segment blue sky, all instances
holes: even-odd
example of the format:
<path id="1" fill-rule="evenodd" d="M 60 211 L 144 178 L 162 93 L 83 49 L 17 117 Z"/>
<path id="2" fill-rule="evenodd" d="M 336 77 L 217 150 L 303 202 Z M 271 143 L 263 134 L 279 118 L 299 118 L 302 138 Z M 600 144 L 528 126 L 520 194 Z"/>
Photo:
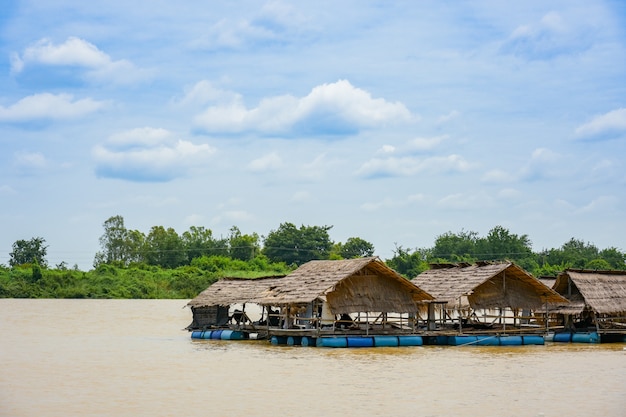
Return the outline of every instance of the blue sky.
<path id="1" fill-rule="evenodd" d="M 439 234 L 472 230 L 484 235 L 497 224 L 530 237 L 535 251 L 560 246 L 573 237 L 599 246 L 625 249 L 626 204 L 626 3 L 619 1 L 458 1 L 327 1 L 305 2 L 271 1 L 210 2 L 180 1 L 4 1 L 0 18 L 0 263 L 6 264 L 14 241 L 42 236 L 48 245 L 48 262 L 91 267 L 104 221 L 114 215 L 124 216 L 126 227 L 148 233 L 152 226 L 173 227 L 180 235 L 191 226 L 204 226 L 225 237 L 233 224 L 243 232 L 265 235 L 285 221 L 300 225 L 332 225 L 331 239 L 342 242 L 355 235 L 373 243 L 379 256 L 389 259 L 396 244 L 406 248 L 431 247 Z"/>

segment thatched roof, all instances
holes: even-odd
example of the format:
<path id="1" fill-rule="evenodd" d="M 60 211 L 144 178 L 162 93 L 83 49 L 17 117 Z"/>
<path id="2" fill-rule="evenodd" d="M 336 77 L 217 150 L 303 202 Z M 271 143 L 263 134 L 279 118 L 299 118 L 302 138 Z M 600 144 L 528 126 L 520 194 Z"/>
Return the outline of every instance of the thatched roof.
<path id="1" fill-rule="evenodd" d="M 252 279 L 238 278 L 223 278 L 214 283 L 187 304 L 190 307 L 204 307 L 220 305 L 227 306 L 234 304 L 252 303 L 257 302 L 258 298 L 262 296 L 279 282 L 284 276 L 272 276 Z"/>
<path id="2" fill-rule="evenodd" d="M 430 269 L 415 277 L 412 282 L 432 295 L 439 301 L 447 301 L 450 306 L 458 305 L 460 297 L 467 297 L 472 308 L 539 308 L 547 303 L 552 304 L 568 303 L 563 297 L 518 266 L 511 262 L 493 263 L 481 262 L 473 265 L 465 264 L 454 264 L 432 265 Z"/>
<path id="3" fill-rule="evenodd" d="M 621 313 L 626 312 L 626 271 L 605 271 L 575 270 L 571 269 L 565 271 L 558 276 L 554 288 L 556 291 L 570 299 L 574 305 L 569 306 L 569 308 L 559 309 L 559 312 L 565 314 L 573 314 L 580 313 L 586 306 L 597 313 L 604 314 Z"/>
<path id="4" fill-rule="evenodd" d="M 342 260 L 316 260 L 304 264 L 287 276 L 262 300 L 261 304 L 279 306 L 308 304 L 317 299 L 326 300 L 334 313 L 373 312 L 416 312 L 418 302 L 434 299 L 433 297 L 403 277 L 376 257 Z"/>

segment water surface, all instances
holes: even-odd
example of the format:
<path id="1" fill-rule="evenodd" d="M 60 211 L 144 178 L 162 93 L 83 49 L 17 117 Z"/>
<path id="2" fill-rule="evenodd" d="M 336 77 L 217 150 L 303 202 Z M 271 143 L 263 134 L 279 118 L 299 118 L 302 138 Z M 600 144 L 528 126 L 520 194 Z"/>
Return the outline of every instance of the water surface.
<path id="1" fill-rule="evenodd" d="M 186 300 L 28 300 L 0 299 L 0 417 L 56 416 L 283 416 L 583 416 L 622 417 L 626 415 L 626 344 L 585 345 L 581 344 L 548 344 L 544 346 L 483 347 L 413 347 L 340 349 L 273 346 L 265 341 L 232 341 L 192 340 L 188 332 L 181 330 L 191 322 L 191 311 L 185 308 Z"/>

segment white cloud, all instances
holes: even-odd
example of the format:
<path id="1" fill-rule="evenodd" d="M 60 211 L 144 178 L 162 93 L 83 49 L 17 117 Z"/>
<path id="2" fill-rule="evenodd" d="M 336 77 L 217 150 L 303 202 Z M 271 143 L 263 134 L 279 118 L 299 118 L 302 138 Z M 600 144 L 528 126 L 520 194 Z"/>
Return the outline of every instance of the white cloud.
<path id="1" fill-rule="evenodd" d="M 301 167 L 299 172 L 304 178 L 312 180 L 318 180 L 324 177 L 327 172 L 331 172 L 332 168 L 337 161 L 329 160 L 326 153 L 323 153 L 316 156 L 312 161 L 304 163 Z"/>
<path id="2" fill-rule="evenodd" d="M 253 48 L 258 45 L 266 46 L 276 42 L 284 43 L 297 38 L 297 33 L 301 31 L 306 27 L 307 17 L 297 11 L 290 3 L 271 1 L 264 4 L 259 13 L 251 18 L 242 18 L 236 19 L 224 18 L 208 26 L 204 33 L 192 42 L 192 47 L 202 49 L 236 49 Z"/>
<path id="3" fill-rule="evenodd" d="M 208 103 L 240 103 L 242 99 L 241 95 L 230 91 L 221 89 L 215 86 L 209 80 L 201 80 L 190 88 L 186 89 L 185 94 L 182 98 L 175 100 L 175 104 L 183 106 L 190 105 L 204 105 Z"/>
<path id="4" fill-rule="evenodd" d="M 39 152 L 31 152 L 21 151 L 14 154 L 13 166 L 19 174 L 27 176 L 40 174 L 44 172 L 48 169 L 49 163 L 43 154 Z"/>
<path id="5" fill-rule="evenodd" d="M 274 171 L 278 169 L 283 165 L 282 160 L 276 152 L 272 152 L 254 160 L 248 165 L 248 169 L 253 172 L 259 173 L 260 172 Z"/>
<path id="6" fill-rule="evenodd" d="M 448 137 L 444 135 L 445 136 L 429 137 L 428 138 L 422 137 L 414 138 L 408 142 L 408 151 L 426 151 L 434 149 L 436 147 Z"/>
<path id="7" fill-rule="evenodd" d="M 1 185 L 0 188 L 0 195 L 11 195 L 16 194 L 16 190 L 10 186 L 6 185 Z"/>
<path id="8" fill-rule="evenodd" d="M 386 154 L 390 154 L 395 152 L 396 150 L 396 148 L 392 145 L 383 145 L 378 151 L 377 153 Z"/>
<path id="9" fill-rule="evenodd" d="M 577 209 L 576 212 L 578 214 L 584 214 L 601 212 L 615 208 L 619 201 L 617 197 L 613 196 L 604 195 L 596 198 L 591 201 L 586 205 Z"/>
<path id="10" fill-rule="evenodd" d="M 108 55 L 89 42 L 76 37 L 69 37 L 64 43 L 56 45 L 49 39 L 42 39 L 25 49 L 21 55 L 13 54 L 11 58 L 11 70 L 13 74 L 18 74 L 31 66 L 39 65 L 57 67 L 78 67 L 86 69 L 85 78 L 91 81 L 102 82 L 112 82 L 126 84 L 142 80 L 149 76 L 149 72 L 137 68 L 130 62 L 126 60 L 119 60 L 115 61 Z"/>
<path id="11" fill-rule="evenodd" d="M 44 119 L 67 119 L 78 118 L 94 112 L 104 107 L 106 103 L 93 100 L 89 98 L 74 100 L 73 96 L 69 94 L 58 94 L 42 93 L 25 97 L 9 107 L 0 106 L 0 121 L 17 122 Z"/>
<path id="12" fill-rule="evenodd" d="M 561 155 L 546 148 L 537 148 L 532 153 L 530 160 L 522 167 L 517 178 L 529 181 L 533 181 L 541 179 L 554 178 L 560 174 L 560 168 L 556 163 L 561 159 Z"/>
<path id="13" fill-rule="evenodd" d="M 239 100 L 210 107 L 194 119 L 197 127 L 209 133 L 238 133 L 251 131 L 263 134 L 286 135 L 305 134 L 348 134 L 355 133 L 363 129 L 381 127 L 390 124 L 406 122 L 412 118 L 409 111 L 401 102 L 389 102 L 383 99 L 372 97 L 367 91 L 354 87 L 345 79 L 338 82 L 316 86 L 306 97 L 298 98 L 288 95 L 265 98 L 259 103 L 258 107 L 249 109 Z"/>
<path id="14" fill-rule="evenodd" d="M 553 58 L 560 55 L 579 52 L 586 49 L 590 46 L 585 33 L 591 28 L 578 25 L 577 17 L 565 16 L 556 12 L 548 12 L 537 22 L 518 26 L 502 45 L 502 52 L 509 53 L 531 60 L 544 60 Z"/>
<path id="15" fill-rule="evenodd" d="M 187 141 L 175 138 L 173 134 L 167 130 L 145 127 L 119 133 L 110 137 L 108 141 L 93 148 L 93 156 L 97 164 L 97 170 L 98 176 L 124 179 L 132 181 L 168 181 L 179 176 L 185 176 L 191 169 L 205 165 L 211 156 L 215 153 L 215 149 L 207 144 L 201 144 L 197 145 Z"/>
<path id="16" fill-rule="evenodd" d="M 373 158 L 362 165 L 357 171 L 357 175 L 371 178 L 393 176 L 412 176 L 422 172 L 435 173 L 460 172 L 466 172 L 473 168 L 473 164 L 466 161 L 463 157 L 455 154 L 441 157 L 434 157 L 423 159 L 412 157 L 403 157 Z"/>
<path id="17" fill-rule="evenodd" d="M 494 169 L 487 172 L 482 176 L 481 181 L 488 183 L 505 183 L 513 181 L 516 177 L 510 173 L 510 172 L 498 169 Z"/>
<path id="18" fill-rule="evenodd" d="M 590 121 L 578 127 L 575 132 L 576 136 L 580 138 L 587 138 L 622 135 L 626 134 L 626 108 L 620 108 L 604 114 L 596 116 Z"/>
<path id="19" fill-rule="evenodd" d="M 452 110 L 451 112 L 445 115 L 440 116 L 437 120 L 437 124 L 444 124 L 453 120 L 460 116 L 460 112 L 456 110 Z"/>

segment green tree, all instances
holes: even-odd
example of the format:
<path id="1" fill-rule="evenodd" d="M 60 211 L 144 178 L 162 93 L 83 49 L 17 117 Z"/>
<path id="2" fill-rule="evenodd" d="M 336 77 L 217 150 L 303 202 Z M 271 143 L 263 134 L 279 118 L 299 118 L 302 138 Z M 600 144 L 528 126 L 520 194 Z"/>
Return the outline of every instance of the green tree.
<path id="1" fill-rule="evenodd" d="M 298 229 L 293 223 L 282 223 L 277 230 L 272 230 L 265 239 L 263 253 L 273 262 L 284 262 L 288 265 L 294 264 L 299 265 L 314 259 L 328 259 L 333 245 L 328 232 L 333 226 L 302 226 Z"/>
<path id="2" fill-rule="evenodd" d="M 486 237 L 477 240 L 476 246 L 477 250 L 477 257 L 484 260 L 500 260 L 504 259 L 515 260 L 520 260 L 533 257 L 531 242 L 527 235 L 523 235 L 519 236 L 510 232 L 509 230 L 501 226 L 496 226 L 491 229 Z"/>
<path id="3" fill-rule="evenodd" d="M 103 224 L 104 232 L 99 240 L 102 250 L 95 255 L 94 264 L 94 268 L 103 263 L 112 264 L 119 266 L 125 266 L 129 263 L 128 232 L 124 224 L 124 218 L 119 215 L 108 218 Z"/>
<path id="4" fill-rule="evenodd" d="M 252 235 L 242 234 L 237 226 L 233 226 L 230 230 L 229 238 L 228 239 L 230 251 L 230 258 L 247 261 L 252 260 L 260 252 L 259 237 L 255 232 Z"/>
<path id="5" fill-rule="evenodd" d="M 430 267 L 426 259 L 430 257 L 430 252 L 425 249 L 416 249 L 412 251 L 396 244 L 393 253 L 393 257 L 385 262 L 388 266 L 407 278 L 412 279 Z"/>
<path id="6" fill-rule="evenodd" d="M 187 262 L 186 252 L 184 248 L 182 240 L 173 228 L 166 229 L 162 226 L 153 226 L 146 239 L 145 248 L 145 255 L 147 263 L 151 265 L 157 265 L 166 268 L 175 268 L 184 264 Z"/>
<path id="7" fill-rule="evenodd" d="M 46 258 L 48 246 L 45 245 L 45 239 L 40 237 L 36 237 L 29 240 L 18 240 L 12 244 L 12 252 L 10 253 L 9 266 L 15 266 L 29 264 L 37 264 L 38 266 L 47 267 L 47 262 Z"/>
<path id="8" fill-rule="evenodd" d="M 599 254 L 600 258 L 606 261 L 609 265 L 611 269 L 622 270 L 626 270 L 626 254 L 620 251 L 614 247 L 610 247 L 600 251 Z"/>
<path id="9" fill-rule="evenodd" d="M 595 245 L 573 238 L 572 238 L 558 249 L 552 249 L 542 252 L 539 256 L 543 263 L 547 263 L 551 265 L 562 265 L 568 268 L 584 268 L 586 264 L 595 259 L 599 258 L 599 250 Z"/>
<path id="10" fill-rule="evenodd" d="M 137 264 L 139 263 L 146 262 L 145 254 L 146 236 L 142 232 L 135 230 L 128 230 L 126 237 L 127 259 L 127 265 L 133 263 Z"/>
<path id="11" fill-rule="evenodd" d="M 457 234 L 450 232 L 437 236 L 434 247 L 432 249 L 432 258 L 453 262 L 464 261 L 468 260 L 472 261 L 476 259 L 478 235 L 477 232 L 463 230 Z"/>
<path id="12" fill-rule="evenodd" d="M 190 261 L 196 258 L 204 256 L 220 255 L 223 256 L 228 254 L 228 243 L 226 239 L 216 239 L 214 238 L 211 230 L 204 227 L 191 226 L 188 231 L 184 232 L 181 237 L 187 256 Z"/>
<path id="13" fill-rule="evenodd" d="M 375 250 L 373 244 L 361 238 L 357 237 L 348 238 L 344 244 L 340 245 L 339 253 L 343 259 L 348 259 L 373 256 Z"/>

